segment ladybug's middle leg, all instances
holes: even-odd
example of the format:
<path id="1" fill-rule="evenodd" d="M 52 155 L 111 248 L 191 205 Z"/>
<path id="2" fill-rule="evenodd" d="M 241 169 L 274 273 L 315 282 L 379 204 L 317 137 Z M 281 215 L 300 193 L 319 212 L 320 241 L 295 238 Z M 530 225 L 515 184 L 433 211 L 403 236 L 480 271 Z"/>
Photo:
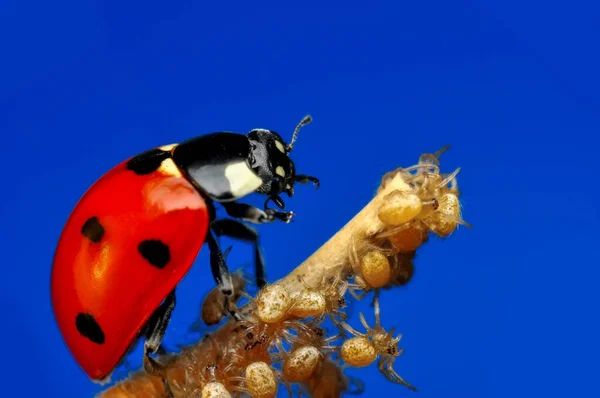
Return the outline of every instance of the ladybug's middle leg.
<path id="1" fill-rule="evenodd" d="M 149 374 L 161 377 L 164 383 L 169 397 L 173 396 L 169 385 L 167 381 L 164 377 L 164 366 L 151 357 L 149 355 L 159 352 L 163 352 L 164 348 L 161 343 L 171 318 L 176 303 L 175 290 L 173 290 L 166 298 L 162 304 L 156 309 L 147 323 L 146 338 L 144 344 L 144 356 L 143 363 L 145 371 Z"/>
<path id="2" fill-rule="evenodd" d="M 241 320 L 241 316 L 235 311 L 235 303 L 232 302 L 234 297 L 233 286 L 230 274 L 222 253 L 217 242 L 213 236 L 211 231 L 209 231 L 206 239 L 209 246 L 211 267 L 213 275 L 225 298 L 225 310 L 229 312 L 236 320 Z M 231 237 L 252 242 L 255 246 L 255 265 L 256 269 L 255 276 L 259 288 L 265 285 L 266 281 L 264 269 L 264 262 L 258 246 L 258 235 L 250 228 L 234 220 L 222 221 L 217 220 L 212 222 L 211 229 L 218 235 L 227 235 Z M 293 212 L 280 212 L 270 209 L 264 211 L 256 207 L 247 204 L 239 203 L 234 201 L 221 203 L 229 216 L 256 224 L 270 223 L 278 220 L 289 223 L 294 214 Z"/>
<path id="3" fill-rule="evenodd" d="M 262 289 L 267 284 L 264 260 L 260 246 L 258 233 L 251 227 L 233 219 L 219 219 L 212 223 L 211 228 L 218 237 L 225 236 L 247 242 L 252 244 L 254 248 L 255 279 L 258 289 Z"/>

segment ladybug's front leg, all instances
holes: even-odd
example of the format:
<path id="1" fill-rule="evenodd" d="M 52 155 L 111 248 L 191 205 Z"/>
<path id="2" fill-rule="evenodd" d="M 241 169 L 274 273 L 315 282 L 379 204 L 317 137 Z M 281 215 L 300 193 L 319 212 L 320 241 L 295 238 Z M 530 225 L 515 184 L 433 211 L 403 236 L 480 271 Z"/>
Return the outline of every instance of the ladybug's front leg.
<path id="1" fill-rule="evenodd" d="M 144 343 L 144 357 L 143 361 L 144 369 L 148 374 L 161 377 L 165 385 L 169 397 L 173 396 L 169 385 L 167 381 L 164 377 L 164 366 L 149 356 L 159 351 L 165 351 L 161 343 L 169 323 L 176 303 L 175 291 L 173 290 L 166 298 L 162 304 L 157 308 L 147 323 L 146 335 L 146 339 Z"/>
<path id="2" fill-rule="evenodd" d="M 264 211 L 256 207 L 246 204 L 234 202 L 223 202 L 222 205 L 225 209 L 228 215 L 232 217 L 256 224 L 261 224 L 273 222 L 276 220 L 280 220 L 286 223 L 289 223 L 295 214 L 292 212 L 280 212 L 273 209 L 268 209 Z"/>
<path id="3" fill-rule="evenodd" d="M 296 175 L 295 178 L 295 182 L 305 184 L 309 183 L 313 183 L 317 189 L 320 187 L 320 182 L 318 178 L 310 176 L 304 175 Z"/>

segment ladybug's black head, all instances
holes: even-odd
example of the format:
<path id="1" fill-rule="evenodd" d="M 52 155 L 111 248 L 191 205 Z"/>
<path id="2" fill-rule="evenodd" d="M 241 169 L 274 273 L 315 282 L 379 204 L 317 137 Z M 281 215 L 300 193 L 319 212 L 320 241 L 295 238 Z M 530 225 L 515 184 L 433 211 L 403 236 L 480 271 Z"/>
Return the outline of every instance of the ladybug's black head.
<path id="1" fill-rule="evenodd" d="M 313 182 L 318 188 L 319 182 L 316 178 L 296 174 L 295 166 L 289 155 L 297 138 L 300 128 L 313 120 L 310 116 L 306 116 L 298 125 L 294 132 L 291 142 L 288 145 L 277 132 L 264 129 L 254 129 L 249 132 L 248 137 L 251 147 L 250 165 L 263 181 L 263 184 L 258 188 L 256 192 L 270 196 L 265 203 L 265 209 L 269 200 L 273 200 L 282 210 L 285 205 L 279 195 L 285 192 L 290 198 L 294 193 L 294 184 L 298 182 L 302 183 Z"/>

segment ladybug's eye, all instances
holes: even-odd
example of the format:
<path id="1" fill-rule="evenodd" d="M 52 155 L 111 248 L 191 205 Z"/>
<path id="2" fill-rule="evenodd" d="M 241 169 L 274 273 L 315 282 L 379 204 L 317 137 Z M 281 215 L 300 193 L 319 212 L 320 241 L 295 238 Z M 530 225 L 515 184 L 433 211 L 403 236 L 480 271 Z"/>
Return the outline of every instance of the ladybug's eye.
<path id="1" fill-rule="evenodd" d="M 251 167 L 255 166 L 256 162 L 256 158 L 254 154 L 254 152 L 256 149 L 257 148 L 255 144 L 251 143 L 251 149 L 249 155 L 248 161 L 249 161 Z"/>

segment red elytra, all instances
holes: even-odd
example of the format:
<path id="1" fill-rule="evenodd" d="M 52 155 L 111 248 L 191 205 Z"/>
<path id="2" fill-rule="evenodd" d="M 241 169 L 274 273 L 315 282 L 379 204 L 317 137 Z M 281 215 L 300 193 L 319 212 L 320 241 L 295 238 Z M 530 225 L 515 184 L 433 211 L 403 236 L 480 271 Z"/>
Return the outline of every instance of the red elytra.
<path id="1" fill-rule="evenodd" d="M 153 312 L 188 272 L 204 243 L 209 224 L 209 212 L 206 203 L 187 179 L 183 177 L 170 158 L 156 171 L 143 177 L 126 170 L 126 160 L 104 175 L 92 185 L 76 205 L 61 234 L 54 258 L 51 277 L 51 297 L 54 314 L 67 346 L 77 361 L 90 378 L 97 380 L 107 377 L 118 364 Z M 145 241 L 157 244 L 164 250 L 153 253 L 159 259 L 153 266 L 144 255 L 140 244 Z M 76 324 L 81 321 L 79 326 L 90 329 L 83 335 Z M 86 323 L 92 317 L 94 325 Z"/>

